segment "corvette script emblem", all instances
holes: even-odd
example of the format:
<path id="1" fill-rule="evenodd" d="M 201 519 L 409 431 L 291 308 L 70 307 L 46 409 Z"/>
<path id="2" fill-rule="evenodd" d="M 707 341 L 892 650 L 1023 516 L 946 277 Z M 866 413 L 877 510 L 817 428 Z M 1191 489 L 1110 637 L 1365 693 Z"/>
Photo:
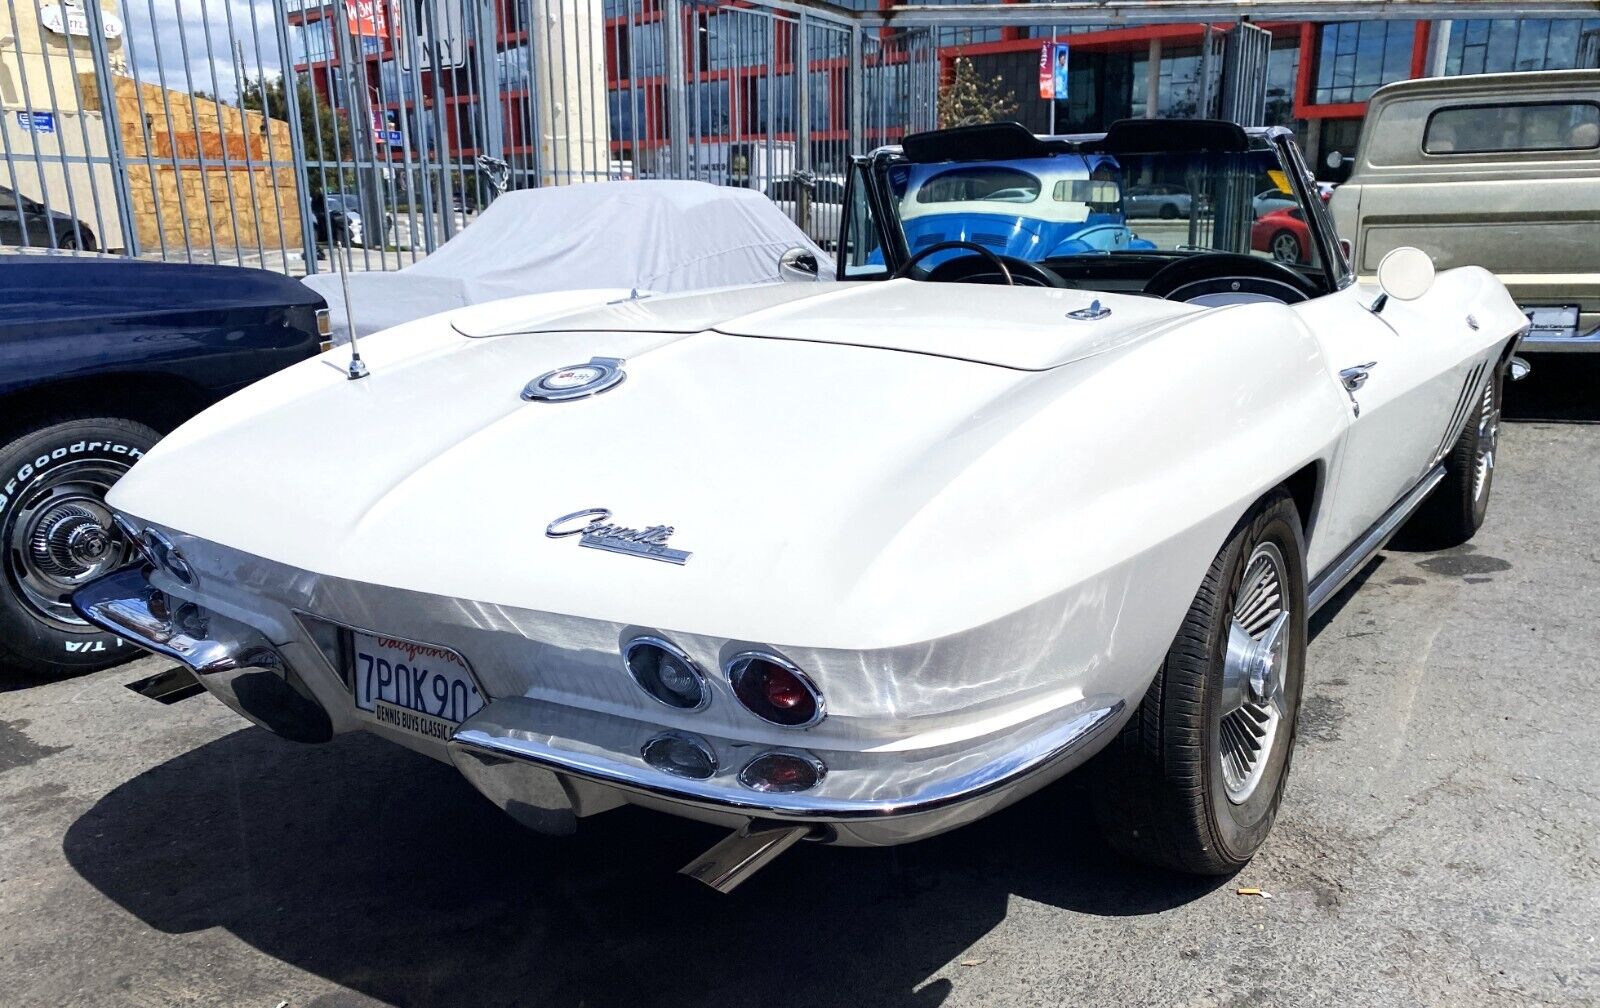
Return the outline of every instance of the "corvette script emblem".
<path id="1" fill-rule="evenodd" d="M 675 530 L 672 526 L 656 525 L 641 530 L 608 523 L 612 513 L 609 509 L 596 508 L 575 512 L 556 519 L 547 526 L 546 535 L 555 539 L 579 534 L 579 546 L 644 557 L 680 565 L 684 564 L 691 556 L 690 552 L 669 548 L 667 542 Z"/>

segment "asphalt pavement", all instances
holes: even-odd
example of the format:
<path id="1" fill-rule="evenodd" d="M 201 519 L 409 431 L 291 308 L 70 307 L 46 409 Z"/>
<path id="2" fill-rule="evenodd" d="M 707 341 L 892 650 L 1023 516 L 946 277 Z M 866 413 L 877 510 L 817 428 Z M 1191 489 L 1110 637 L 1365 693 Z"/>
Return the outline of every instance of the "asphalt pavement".
<path id="1" fill-rule="evenodd" d="M 446 767 L 363 735 L 315 748 L 274 739 L 205 696 L 165 707 L 123 687 L 168 665 L 155 659 L 67 681 L 30 683 L 0 694 L 0 1005 L 454 1006 L 841 1005 L 1483 1006 L 1600 1004 L 1600 425 L 1527 423 L 1505 427 L 1490 519 L 1471 545 L 1439 554 L 1388 552 L 1316 619 L 1294 770 L 1276 830 L 1256 860 L 1233 879 L 1188 879 L 1119 861 L 1096 838 L 1087 797 L 1069 779 L 975 826 L 907 848 L 850 851 L 803 844 L 728 897 L 673 873 L 721 835 L 714 829 L 626 808 L 585 821 L 575 839 L 526 834 Z"/>

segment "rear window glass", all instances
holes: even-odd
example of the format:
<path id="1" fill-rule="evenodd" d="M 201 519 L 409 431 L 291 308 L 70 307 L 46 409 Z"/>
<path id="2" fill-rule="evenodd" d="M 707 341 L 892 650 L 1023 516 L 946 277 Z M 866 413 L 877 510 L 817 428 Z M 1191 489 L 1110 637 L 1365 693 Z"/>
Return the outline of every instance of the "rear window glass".
<path id="1" fill-rule="evenodd" d="M 1600 147 L 1600 105 L 1585 102 L 1482 105 L 1441 109 L 1430 116 L 1425 133 L 1423 148 L 1427 154 L 1479 153 L 1529 151 L 1591 150 Z"/>
<path id="2" fill-rule="evenodd" d="M 928 180 L 918 191 L 915 198 L 917 203 L 938 203 L 986 200 L 1009 202 L 1031 202 L 1039 196 L 1041 185 L 1036 177 L 1020 170 L 998 167 L 973 167 L 944 172 Z"/>

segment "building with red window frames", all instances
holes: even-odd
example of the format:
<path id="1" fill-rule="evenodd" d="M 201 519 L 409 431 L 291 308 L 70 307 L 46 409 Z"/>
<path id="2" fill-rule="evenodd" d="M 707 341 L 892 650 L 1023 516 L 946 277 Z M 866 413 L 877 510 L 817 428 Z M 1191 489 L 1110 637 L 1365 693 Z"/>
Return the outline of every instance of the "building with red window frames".
<path id="1" fill-rule="evenodd" d="M 1578 20 L 1264 22 L 1273 39 L 1268 69 L 1268 121 L 1294 127 L 1313 165 L 1324 165 L 1328 151 L 1352 152 L 1371 92 L 1391 81 L 1429 75 L 1568 68 L 1600 64 L 1600 19 Z M 1040 133 L 1098 130 L 1123 117 L 1195 114 L 1204 25 L 1163 25 L 1103 29 L 1035 27 L 936 28 L 937 60 L 946 75 L 955 59 L 970 58 L 981 77 L 998 78 L 1016 106 L 1010 115 Z M 360 85 L 394 129 L 404 123 L 412 147 L 432 146 L 441 133 L 450 158 L 469 159 L 480 151 L 490 126 L 482 110 L 498 105 L 505 152 L 515 162 L 534 157 L 533 116 L 528 89 L 530 59 L 527 0 L 497 0 L 494 51 L 458 70 L 416 73 L 396 60 L 387 40 L 363 40 L 361 79 L 344 81 L 326 5 L 316 0 L 290 0 L 291 61 L 339 109 Z M 686 134 L 699 145 L 793 143 L 795 26 L 789 17 L 734 0 L 714 8 L 688 6 L 679 30 L 686 63 L 694 68 L 685 87 Z M 841 170 L 847 154 L 896 137 L 911 120 L 912 90 L 897 29 L 878 30 L 864 73 L 864 137 L 849 136 L 848 35 L 814 28 L 802 77 L 808 90 L 814 167 L 824 174 Z M 666 139 L 665 26 L 655 0 L 603 0 L 606 95 L 613 169 L 649 174 Z M 1067 97 L 1041 100 L 1038 85 L 1040 46 L 1063 41 L 1071 49 Z M 497 102 L 483 101 L 483 83 L 497 88 Z M 400 0 L 448 5 L 460 0 Z M 892 0 L 856 0 L 886 7 Z"/>

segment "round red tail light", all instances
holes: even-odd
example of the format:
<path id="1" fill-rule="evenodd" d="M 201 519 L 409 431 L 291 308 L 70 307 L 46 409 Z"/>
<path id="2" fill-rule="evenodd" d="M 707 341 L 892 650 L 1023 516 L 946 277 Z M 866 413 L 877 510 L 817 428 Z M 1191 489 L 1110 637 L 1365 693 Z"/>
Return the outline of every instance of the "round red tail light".
<path id="1" fill-rule="evenodd" d="M 742 704 L 753 713 L 767 721 L 789 727 L 804 727 L 817 723 L 825 713 L 821 694 L 802 671 L 786 660 L 774 655 L 762 653 L 745 653 L 735 657 L 729 665 L 729 679 L 736 695 Z"/>

